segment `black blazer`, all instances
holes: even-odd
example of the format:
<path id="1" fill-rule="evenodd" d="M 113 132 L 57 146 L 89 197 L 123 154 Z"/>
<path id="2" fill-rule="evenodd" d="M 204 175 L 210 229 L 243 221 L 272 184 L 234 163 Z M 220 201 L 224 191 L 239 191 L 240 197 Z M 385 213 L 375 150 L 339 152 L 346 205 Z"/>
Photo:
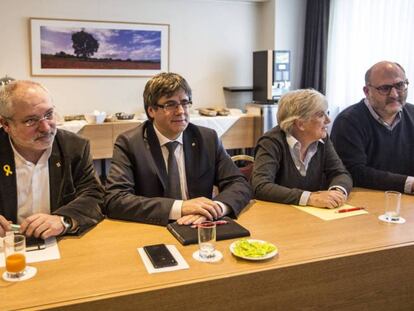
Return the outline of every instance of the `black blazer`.
<path id="1" fill-rule="evenodd" d="M 165 197 L 167 181 L 167 173 L 160 145 L 152 124 L 149 120 L 122 134 L 118 137 L 115 144 L 111 167 L 107 182 L 107 190 L 105 202 L 108 216 L 112 218 L 162 225 L 166 225 L 174 199 Z M 219 188 L 219 194 L 213 199 L 224 203 L 232 209 L 232 216 L 237 216 L 250 200 L 252 194 L 251 189 L 245 178 L 234 164 L 224 149 L 214 130 L 194 125 L 190 123 L 183 134 L 183 144 L 185 160 L 186 176 L 189 198 L 203 197 L 212 198 L 214 184 Z"/>
<path id="2" fill-rule="evenodd" d="M 79 226 L 78 235 L 104 219 L 99 205 L 103 202 L 104 191 L 96 177 L 90 152 L 89 142 L 75 134 L 62 130 L 58 129 L 53 143 L 52 150 L 49 161 L 50 205 L 52 215 L 53 214 L 70 217 L 77 221 Z M 14 155 L 9 139 L 8 134 L 1 127 L 0 135 L 0 212 L 6 219 L 16 223 L 17 219 L 17 194 Z M 10 168 L 11 174 L 4 169 L 7 164 Z"/>

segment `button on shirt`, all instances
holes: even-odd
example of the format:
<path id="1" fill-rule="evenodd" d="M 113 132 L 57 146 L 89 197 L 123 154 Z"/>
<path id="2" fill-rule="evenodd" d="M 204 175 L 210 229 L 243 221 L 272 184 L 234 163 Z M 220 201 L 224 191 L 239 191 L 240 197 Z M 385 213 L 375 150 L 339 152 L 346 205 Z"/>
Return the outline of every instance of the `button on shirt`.
<path id="1" fill-rule="evenodd" d="M 169 218 L 175 220 L 179 219 L 182 215 L 181 211 L 184 200 L 188 200 L 189 198 L 186 179 L 185 160 L 183 145 L 183 134 L 181 133 L 179 137 L 174 140 L 179 143 L 174 152 L 177 162 L 180 178 L 180 182 L 182 197 L 183 200 L 175 200 L 172 207 L 170 211 Z M 165 166 L 168 170 L 168 158 L 169 152 L 166 146 L 171 140 L 163 135 L 159 132 L 154 123 L 154 129 L 160 144 Z M 229 214 L 229 208 L 223 203 L 218 201 L 214 201 L 222 207 L 223 215 Z"/>
<path id="2" fill-rule="evenodd" d="M 286 138 L 291 156 L 294 163 L 301 176 L 306 176 L 306 174 L 309 164 L 313 157 L 316 153 L 318 149 L 318 143 L 323 143 L 325 142 L 321 139 L 310 144 L 307 150 L 304 160 L 302 161 L 300 157 L 300 152 L 301 144 L 293 135 L 286 134 Z M 299 201 L 299 205 L 305 206 L 308 202 L 311 192 L 309 191 L 304 191 L 301 196 Z M 339 185 L 332 185 L 328 190 L 340 189 L 347 197 L 347 192 L 345 188 Z"/>
<path id="3" fill-rule="evenodd" d="M 364 102 L 370 113 L 374 119 L 388 130 L 391 131 L 401 122 L 401 119 L 402 111 L 400 110 L 393 121 L 391 125 L 387 123 L 378 115 L 369 102 L 368 99 L 365 99 Z M 412 176 L 408 176 L 405 183 L 404 187 L 404 191 L 405 193 L 412 194 L 413 185 L 414 181 L 414 177 Z"/>
<path id="4" fill-rule="evenodd" d="M 50 201 L 49 178 L 49 171 L 48 160 L 50 156 L 52 148 L 47 148 L 36 164 L 26 160 L 18 152 L 11 141 L 10 142 L 13 149 L 16 171 L 17 195 L 17 202 L 18 206 L 17 213 L 18 224 L 20 224 L 28 217 L 37 213 L 41 213 L 50 214 Z"/>

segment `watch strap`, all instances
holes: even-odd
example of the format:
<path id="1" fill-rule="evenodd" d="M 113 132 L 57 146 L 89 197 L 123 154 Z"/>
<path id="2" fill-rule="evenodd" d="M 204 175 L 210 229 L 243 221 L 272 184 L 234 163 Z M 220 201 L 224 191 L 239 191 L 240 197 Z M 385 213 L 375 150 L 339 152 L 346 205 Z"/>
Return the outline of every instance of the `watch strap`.
<path id="1" fill-rule="evenodd" d="M 61 222 L 64 227 L 64 231 L 60 234 L 63 235 L 70 231 L 72 227 L 72 221 L 70 217 L 64 216 L 60 216 L 60 218 Z"/>

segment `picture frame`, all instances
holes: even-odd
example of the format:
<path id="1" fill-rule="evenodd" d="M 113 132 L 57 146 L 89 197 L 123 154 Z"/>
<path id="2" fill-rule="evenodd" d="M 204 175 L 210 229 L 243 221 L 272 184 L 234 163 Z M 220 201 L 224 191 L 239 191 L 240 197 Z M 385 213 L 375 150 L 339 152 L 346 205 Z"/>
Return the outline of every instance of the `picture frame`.
<path id="1" fill-rule="evenodd" d="M 141 76 L 146 77 L 155 75 L 161 72 L 169 72 L 169 24 L 155 24 L 80 20 L 58 19 L 30 18 L 31 60 L 31 76 Z"/>

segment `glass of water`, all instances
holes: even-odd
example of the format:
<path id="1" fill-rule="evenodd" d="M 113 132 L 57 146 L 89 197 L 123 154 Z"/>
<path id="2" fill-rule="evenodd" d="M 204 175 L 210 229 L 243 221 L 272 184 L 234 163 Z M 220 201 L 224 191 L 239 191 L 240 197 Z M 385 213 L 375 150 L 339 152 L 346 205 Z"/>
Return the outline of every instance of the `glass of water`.
<path id="1" fill-rule="evenodd" d="M 386 191 L 385 194 L 385 216 L 386 220 L 391 221 L 398 221 L 400 218 L 401 197 L 401 192 L 391 191 Z"/>
<path id="2" fill-rule="evenodd" d="M 199 254 L 200 258 L 205 259 L 211 259 L 215 257 L 215 253 L 216 231 L 216 224 L 213 222 L 204 222 L 198 225 L 198 236 Z"/>

